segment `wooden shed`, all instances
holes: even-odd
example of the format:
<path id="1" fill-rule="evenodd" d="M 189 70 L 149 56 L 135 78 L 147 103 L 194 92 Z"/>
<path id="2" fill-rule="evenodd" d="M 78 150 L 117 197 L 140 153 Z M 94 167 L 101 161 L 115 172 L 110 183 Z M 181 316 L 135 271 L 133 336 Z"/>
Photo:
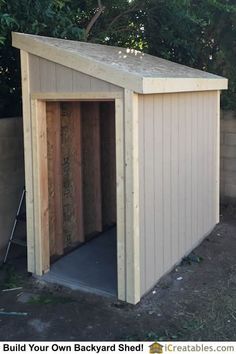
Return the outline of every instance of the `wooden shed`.
<path id="1" fill-rule="evenodd" d="M 13 33 L 13 46 L 20 49 L 21 55 L 27 206 L 28 271 L 38 275 L 49 272 L 53 259 L 76 247 L 111 225 L 116 225 L 117 296 L 121 300 L 135 304 L 167 272 L 200 242 L 212 230 L 219 220 L 219 159 L 220 91 L 227 88 L 227 79 L 164 60 L 134 50 L 17 33 Z"/>

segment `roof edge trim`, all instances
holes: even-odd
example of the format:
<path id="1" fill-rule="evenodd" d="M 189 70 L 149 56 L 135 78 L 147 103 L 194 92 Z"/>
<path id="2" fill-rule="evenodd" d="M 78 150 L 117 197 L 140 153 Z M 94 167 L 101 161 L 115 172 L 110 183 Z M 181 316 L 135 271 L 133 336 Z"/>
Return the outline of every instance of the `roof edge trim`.
<path id="1" fill-rule="evenodd" d="M 228 79 L 218 77 L 220 78 L 157 78 L 159 79 L 151 78 L 144 78 L 143 85 L 143 94 L 160 93 L 186 92 L 203 91 L 226 90 L 228 87 Z"/>

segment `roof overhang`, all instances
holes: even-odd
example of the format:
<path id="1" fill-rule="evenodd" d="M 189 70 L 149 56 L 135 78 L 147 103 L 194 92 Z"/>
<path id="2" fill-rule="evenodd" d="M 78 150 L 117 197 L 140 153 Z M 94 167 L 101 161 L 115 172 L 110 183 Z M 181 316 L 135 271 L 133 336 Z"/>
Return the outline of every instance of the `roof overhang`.
<path id="1" fill-rule="evenodd" d="M 210 90 L 223 90 L 228 88 L 228 80 L 219 76 L 213 76 L 213 78 L 181 78 L 177 77 L 175 78 L 169 77 L 165 78 L 145 77 L 135 73 L 122 70 L 114 66 L 100 62 L 88 57 L 84 57 L 76 52 L 72 52 L 68 53 L 63 49 L 57 46 L 53 46 L 38 40 L 35 36 L 12 32 L 12 45 L 17 48 L 24 51 L 70 68 L 83 73 L 124 88 L 129 89 L 137 93 L 144 94 L 162 93 L 181 92 L 203 91 Z"/>

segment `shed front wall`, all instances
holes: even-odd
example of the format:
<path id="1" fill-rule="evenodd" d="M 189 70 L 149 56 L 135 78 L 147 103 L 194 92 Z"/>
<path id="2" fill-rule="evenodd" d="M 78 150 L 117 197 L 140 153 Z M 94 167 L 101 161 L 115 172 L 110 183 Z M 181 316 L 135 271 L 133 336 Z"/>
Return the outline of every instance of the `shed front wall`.
<path id="1" fill-rule="evenodd" d="M 218 120 L 219 92 L 215 91 L 204 92 L 146 95 L 139 95 L 139 155 L 140 207 L 140 243 L 141 295 L 147 292 L 157 281 L 163 275 L 173 267 L 179 260 L 199 243 L 201 239 L 209 233 L 218 221 Z"/>
<path id="2" fill-rule="evenodd" d="M 31 92 L 49 92 L 57 93 L 62 92 L 66 93 L 77 92 L 123 92 L 123 89 L 117 86 L 111 84 L 102 80 L 98 79 L 74 70 L 59 64 L 46 60 L 46 59 L 29 54 L 29 65 L 30 87 Z"/>
<path id="3" fill-rule="evenodd" d="M 121 239 L 118 245 L 118 295 L 121 300 L 126 300 L 126 293 L 125 274 L 126 270 L 124 248 L 125 250 L 125 232 L 122 231 L 125 226 L 125 214 L 124 163 L 125 154 L 124 151 L 124 104 L 123 99 L 124 93 L 124 89 L 106 82 L 81 73 L 58 64 L 54 63 L 21 50 L 21 62 L 23 105 L 25 158 L 27 214 L 27 229 L 28 271 L 40 275 L 49 269 L 47 262 L 49 258 L 42 245 L 42 241 L 47 246 L 46 232 L 43 229 L 43 223 L 39 224 L 42 218 L 47 218 L 48 208 L 41 209 L 41 194 L 42 180 L 46 182 L 47 178 L 39 181 L 39 174 L 44 168 L 47 169 L 47 165 L 44 160 L 47 159 L 47 151 L 41 152 L 36 149 L 47 145 L 41 142 L 46 137 L 45 124 L 43 134 L 40 130 L 45 121 L 46 116 L 45 103 L 52 100 L 59 101 L 74 100 L 110 100 L 115 101 L 116 123 L 117 187 L 117 197 L 119 202 L 117 202 L 117 223 L 118 233 Z M 47 190 L 45 189 L 45 202 L 47 202 Z M 44 159 L 39 164 L 40 158 Z"/>

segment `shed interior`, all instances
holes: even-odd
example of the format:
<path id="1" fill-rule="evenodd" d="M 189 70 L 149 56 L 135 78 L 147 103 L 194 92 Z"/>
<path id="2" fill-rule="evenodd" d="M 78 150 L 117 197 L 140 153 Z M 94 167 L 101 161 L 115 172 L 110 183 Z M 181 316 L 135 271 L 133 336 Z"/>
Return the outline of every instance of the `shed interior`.
<path id="1" fill-rule="evenodd" d="M 91 289 L 97 292 L 117 293 L 117 279 L 116 226 L 116 162 L 115 139 L 115 101 L 67 101 L 63 102 L 47 101 L 46 106 L 48 170 L 50 255 L 51 267 L 50 272 L 43 276 L 49 280 L 75 288 L 86 289 Z"/>

